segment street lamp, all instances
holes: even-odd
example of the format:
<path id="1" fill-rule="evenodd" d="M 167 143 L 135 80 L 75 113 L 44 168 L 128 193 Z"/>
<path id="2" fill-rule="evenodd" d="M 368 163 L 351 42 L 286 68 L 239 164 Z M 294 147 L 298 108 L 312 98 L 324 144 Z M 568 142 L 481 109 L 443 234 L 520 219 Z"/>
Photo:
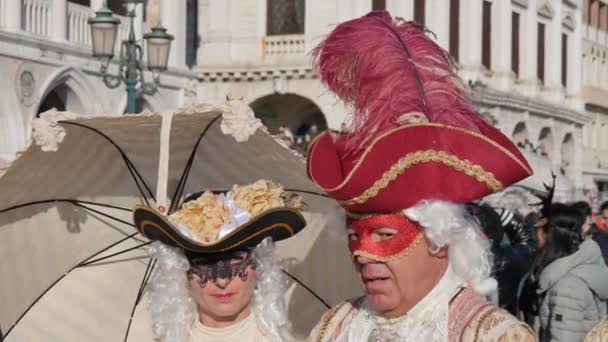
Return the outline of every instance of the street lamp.
<path id="1" fill-rule="evenodd" d="M 108 72 L 108 67 L 114 55 L 114 49 L 118 27 L 120 22 L 107 7 L 103 6 L 100 10 L 96 12 L 96 17 L 87 19 L 91 29 L 93 56 L 101 60 L 101 73 L 105 84 L 110 88 L 116 88 L 124 81 L 127 91 L 127 113 L 136 113 L 136 95 L 138 83 L 142 92 L 147 95 L 152 95 L 157 91 L 160 80 L 160 72 L 167 70 L 167 66 L 171 42 L 174 37 L 167 33 L 165 28 L 159 26 L 152 28 L 150 33 L 144 34 L 143 38 L 147 44 L 147 68 L 152 72 L 153 82 L 146 82 L 142 66 L 143 52 L 142 46 L 138 44 L 135 38 L 134 28 L 135 6 L 130 9 L 128 15 L 130 19 L 130 30 L 128 39 L 122 41 L 120 49 L 119 64 L 119 71 L 117 75 L 113 75 Z M 123 0 L 125 4 L 132 4 L 143 3 L 145 0 Z"/>

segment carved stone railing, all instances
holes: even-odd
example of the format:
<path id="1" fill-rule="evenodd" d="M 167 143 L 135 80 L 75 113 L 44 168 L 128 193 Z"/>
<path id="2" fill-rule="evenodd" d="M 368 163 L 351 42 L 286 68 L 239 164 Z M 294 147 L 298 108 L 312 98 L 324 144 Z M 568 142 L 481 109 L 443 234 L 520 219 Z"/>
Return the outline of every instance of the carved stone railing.
<path id="1" fill-rule="evenodd" d="M 270 60 L 292 59 L 296 58 L 296 59 L 304 57 L 308 51 L 307 41 L 304 35 L 279 35 L 277 36 L 267 36 L 263 38 L 262 46 L 263 52 L 263 57 L 265 61 Z"/>
<path id="2" fill-rule="evenodd" d="M 74 44 L 79 45 L 90 46 L 91 44 L 90 28 L 87 22 L 88 18 L 96 16 L 94 12 L 90 7 L 68 2 L 68 13 L 67 17 L 68 23 L 68 41 Z M 120 46 L 121 41 L 128 38 L 129 28 L 129 21 L 127 17 L 114 14 L 121 22 L 117 35 L 117 50 Z"/>
<path id="3" fill-rule="evenodd" d="M 51 8 L 52 4 L 51 0 L 23 0 L 23 27 L 25 31 L 37 35 L 46 36 L 50 36 L 51 12 Z"/>
<path id="4" fill-rule="evenodd" d="M 74 44 L 90 46 L 91 44 L 90 28 L 87 22 L 88 18 L 92 17 L 94 14 L 90 7 L 68 2 L 67 21 L 68 19 L 68 41 Z"/>

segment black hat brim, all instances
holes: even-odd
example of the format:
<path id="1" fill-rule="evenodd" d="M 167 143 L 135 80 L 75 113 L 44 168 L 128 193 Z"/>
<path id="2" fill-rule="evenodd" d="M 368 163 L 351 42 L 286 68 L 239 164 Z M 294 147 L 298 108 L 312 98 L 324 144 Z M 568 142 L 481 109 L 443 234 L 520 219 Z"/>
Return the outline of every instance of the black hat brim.
<path id="1" fill-rule="evenodd" d="M 166 216 L 151 208 L 144 206 L 136 206 L 133 211 L 134 222 L 139 232 L 151 240 L 156 240 L 171 246 L 177 247 L 189 252 L 200 253 L 214 253 L 227 252 L 239 249 L 256 247 L 265 237 L 270 237 L 275 241 L 286 239 L 296 234 L 305 227 L 306 223 L 305 219 L 297 210 L 288 208 L 277 208 L 266 211 L 242 225 L 213 243 L 207 244 L 192 240 L 181 234 L 177 228 L 168 220 Z"/>

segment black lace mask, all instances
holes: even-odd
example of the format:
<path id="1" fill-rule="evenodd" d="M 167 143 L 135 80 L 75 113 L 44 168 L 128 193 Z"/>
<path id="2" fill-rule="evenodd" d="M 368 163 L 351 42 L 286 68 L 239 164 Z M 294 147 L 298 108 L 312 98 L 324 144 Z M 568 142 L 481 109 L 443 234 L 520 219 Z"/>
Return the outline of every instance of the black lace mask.
<path id="1" fill-rule="evenodd" d="M 238 276 L 242 281 L 246 281 L 248 277 L 248 272 L 247 268 L 250 266 L 255 270 L 256 264 L 249 251 L 238 251 L 216 258 L 195 258 L 191 260 L 191 266 L 187 273 L 188 280 L 192 280 L 195 275 L 199 276 L 198 283 L 201 288 L 205 287 L 208 281 L 216 283 L 218 279 L 226 279 L 229 281 Z"/>

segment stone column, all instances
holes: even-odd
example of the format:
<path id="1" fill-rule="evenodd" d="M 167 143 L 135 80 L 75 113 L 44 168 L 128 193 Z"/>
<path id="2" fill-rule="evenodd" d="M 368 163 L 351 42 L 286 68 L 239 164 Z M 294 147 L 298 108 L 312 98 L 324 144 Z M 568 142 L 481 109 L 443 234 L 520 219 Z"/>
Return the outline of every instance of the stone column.
<path id="1" fill-rule="evenodd" d="M 449 50 L 449 29 L 450 17 L 449 19 L 450 11 L 450 0 L 427 0 L 425 3 L 425 13 L 427 14 L 425 19 L 426 25 L 436 36 L 436 41 L 444 50 Z"/>
<path id="2" fill-rule="evenodd" d="M 574 108 L 580 111 L 584 111 L 584 102 L 582 96 L 582 73 L 585 67 L 582 56 L 583 52 L 582 42 L 583 40 L 583 33 L 582 14 L 579 10 L 575 12 L 575 20 L 576 26 L 573 33 L 569 35 L 568 44 L 570 45 L 568 48 L 568 61 L 567 84 L 566 93 L 569 101 Z M 588 55 L 586 59 L 590 59 Z"/>
<path id="3" fill-rule="evenodd" d="M 545 41 L 546 45 L 545 50 L 545 79 L 544 86 L 545 98 L 555 102 L 560 101 L 563 97 L 563 87 L 561 83 L 561 66 L 562 60 L 561 56 L 562 32 L 562 20 L 561 1 L 554 1 L 553 3 L 554 14 L 550 21 L 545 25 Z"/>
<path id="4" fill-rule="evenodd" d="M 6 23 L 6 31 L 17 32 L 22 30 L 22 0 L 13 0 L 4 2 L 6 11 L 5 15 Z"/>
<path id="5" fill-rule="evenodd" d="M 232 38 L 231 27 L 231 1 L 227 0 L 219 1 L 203 0 L 199 0 L 199 18 L 198 22 L 200 35 L 202 40 L 199 48 L 197 57 L 198 61 L 197 63 L 199 67 L 206 67 L 214 65 L 230 65 L 232 61 L 231 42 Z M 266 26 L 264 22 L 263 30 L 265 35 Z M 163 2 L 173 3 L 170 0 L 163 0 Z"/>
<path id="6" fill-rule="evenodd" d="M 512 26 L 512 14 L 510 1 L 493 1 L 491 13 L 492 26 L 491 37 L 491 68 L 493 72 L 493 78 L 492 83 L 495 88 L 501 90 L 509 90 L 512 81 L 511 60 Z"/>
<path id="7" fill-rule="evenodd" d="M 388 11 L 394 16 L 402 17 L 407 20 L 413 20 L 414 14 L 414 0 L 386 0 L 386 6 Z"/>
<path id="8" fill-rule="evenodd" d="M 464 1 L 460 1 L 461 6 L 460 11 L 461 17 L 459 22 L 460 58 L 460 66 L 461 76 L 465 82 L 478 80 L 481 75 L 482 33 L 482 0 L 470 0 Z"/>
<path id="9" fill-rule="evenodd" d="M 181 1 L 161 0 L 161 23 L 174 38 L 172 42 L 169 60 L 169 66 L 176 68 L 186 68 L 185 52 L 186 48 L 186 24 L 185 20 L 186 16 L 186 1 Z M 230 1 L 225 0 L 221 2 L 229 3 Z M 230 18 L 222 18 L 223 21 Z"/>
<path id="10" fill-rule="evenodd" d="M 51 22 L 52 20 L 51 36 L 53 40 L 59 42 L 63 42 L 67 41 L 67 25 L 68 21 L 67 14 L 67 0 L 52 0 L 52 13 Z"/>
<path id="11" fill-rule="evenodd" d="M 520 73 L 519 82 L 521 91 L 531 97 L 535 96 L 537 92 L 538 81 L 537 74 L 537 55 L 538 23 L 536 10 L 537 8 L 537 0 L 529 0 L 527 9 L 521 13 L 520 22 Z"/>

